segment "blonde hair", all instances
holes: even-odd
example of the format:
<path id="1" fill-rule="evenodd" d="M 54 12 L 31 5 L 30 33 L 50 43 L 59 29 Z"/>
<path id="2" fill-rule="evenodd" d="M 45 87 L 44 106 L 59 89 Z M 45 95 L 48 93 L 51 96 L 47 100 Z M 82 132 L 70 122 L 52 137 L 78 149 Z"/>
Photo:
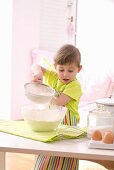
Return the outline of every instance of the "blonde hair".
<path id="1" fill-rule="evenodd" d="M 54 59 L 54 64 L 57 65 L 59 64 L 60 65 L 70 64 L 75 63 L 76 65 L 76 66 L 80 67 L 81 59 L 81 55 L 79 49 L 74 46 L 70 44 L 65 44 L 67 45 L 64 45 L 57 51 L 55 56 Z"/>

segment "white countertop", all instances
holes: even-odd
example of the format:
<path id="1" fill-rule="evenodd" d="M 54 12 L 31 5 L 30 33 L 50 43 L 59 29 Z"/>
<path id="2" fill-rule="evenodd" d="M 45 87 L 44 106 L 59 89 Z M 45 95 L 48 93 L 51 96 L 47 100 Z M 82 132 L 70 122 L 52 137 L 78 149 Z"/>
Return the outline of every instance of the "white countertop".
<path id="1" fill-rule="evenodd" d="M 37 154 L 50 155 L 57 156 L 74 157 L 80 159 L 86 159 L 93 160 L 91 159 L 98 160 L 105 160 L 114 161 L 114 150 L 94 149 L 88 149 L 88 144 L 89 140 L 87 139 L 72 139 L 66 140 L 50 143 L 45 143 L 28 139 L 21 137 L 0 132 L 0 152 L 10 152 L 32 154 Z"/>

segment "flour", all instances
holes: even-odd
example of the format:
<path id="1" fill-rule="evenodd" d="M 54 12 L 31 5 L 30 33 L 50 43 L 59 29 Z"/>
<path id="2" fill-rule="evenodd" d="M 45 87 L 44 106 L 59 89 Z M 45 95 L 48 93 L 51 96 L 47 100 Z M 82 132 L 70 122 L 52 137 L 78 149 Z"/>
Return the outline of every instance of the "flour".
<path id="1" fill-rule="evenodd" d="M 54 90 L 50 87 L 46 85 L 37 83 L 26 83 L 24 87 L 25 87 L 25 94 L 29 100 L 30 100 L 36 103 L 47 103 L 51 100 L 54 95 Z"/>
<path id="2" fill-rule="evenodd" d="M 27 97 L 30 101 L 37 103 L 46 104 L 44 103 L 49 103 L 51 100 L 53 96 L 54 95 L 51 95 L 45 94 L 45 96 L 41 95 L 36 95 L 28 94 Z"/>
<path id="3" fill-rule="evenodd" d="M 53 106 L 51 109 L 47 106 L 43 105 L 32 105 L 34 106 L 23 107 L 21 113 L 22 114 L 24 119 L 28 124 L 32 130 L 37 131 L 51 131 L 57 128 L 59 124 L 63 119 L 65 115 L 66 111 L 66 108 L 62 107 L 61 109 L 61 107 L 57 107 L 57 108 Z"/>

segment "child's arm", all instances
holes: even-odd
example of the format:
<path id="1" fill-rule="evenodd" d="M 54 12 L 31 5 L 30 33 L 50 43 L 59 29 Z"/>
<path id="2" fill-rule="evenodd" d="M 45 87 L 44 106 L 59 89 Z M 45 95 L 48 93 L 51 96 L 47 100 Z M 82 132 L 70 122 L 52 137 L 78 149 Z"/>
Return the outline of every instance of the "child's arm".
<path id="1" fill-rule="evenodd" d="M 39 81 L 40 79 L 40 82 L 43 78 L 43 76 L 46 70 L 45 68 L 39 65 L 35 65 L 35 64 L 31 66 L 31 70 L 33 73 L 33 80 L 31 81 L 35 82 Z"/>
<path id="2" fill-rule="evenodd" d="M 58 96 L 54 96 L 51 102 L 54 104 L 62 106 L 65 106 L 71 99 L 72 98 L 67 95 L 63 93 L 62 93 Z"/>

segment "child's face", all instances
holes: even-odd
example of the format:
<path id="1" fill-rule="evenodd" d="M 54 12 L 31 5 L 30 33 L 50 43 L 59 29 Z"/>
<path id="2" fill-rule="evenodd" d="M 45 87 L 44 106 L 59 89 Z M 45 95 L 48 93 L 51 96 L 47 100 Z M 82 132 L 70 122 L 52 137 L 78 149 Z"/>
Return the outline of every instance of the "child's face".
<path id="1" fill-rule="evenodd" d="M 76 76 L 78 72 L 79 72 L 81 68 L 77 67 L 73 62 L 73 64 L 59 65 L 57 65 L 55 66 L 57 74 L 58 74 L 58 78 L 65 84 L 67 84 L 72 81 L 76 79 Z"/>

